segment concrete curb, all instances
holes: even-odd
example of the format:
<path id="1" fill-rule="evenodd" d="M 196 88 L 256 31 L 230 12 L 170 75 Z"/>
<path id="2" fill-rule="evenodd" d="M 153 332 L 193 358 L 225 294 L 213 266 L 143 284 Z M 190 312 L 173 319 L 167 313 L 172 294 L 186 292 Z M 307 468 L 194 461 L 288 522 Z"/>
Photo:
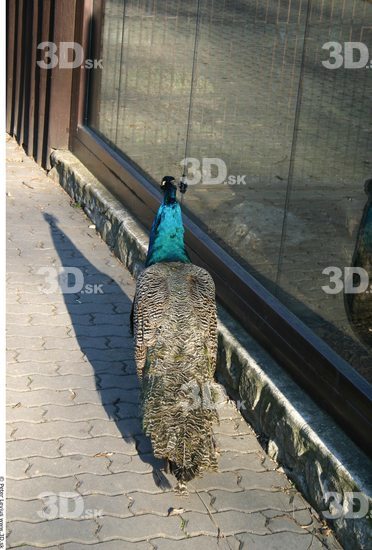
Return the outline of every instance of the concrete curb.
<path id="1" fill-rule="evenodd" d="M 225 386 L 231 397 L 240 400 L 242 413 L 252 425 L 266 446 L 267 453 L 282 465 L 287 474 L 319 514 L 327 509 L 333 510 L 334 518 L 329 522 L 345 549 L 367 549 L 372 538 L 372 522 L 371 503 L 372 487 L 371 480 L 372 462 L 344 433 L 329 415 L 323 412 L 297 384 L 286 373 L 242 328 L 223 308 L 219 307 L 219 348 L 217 370 L 218 378 Z M 54 151 L 51 156 L 52 169 L 49 173 L 83 209 L 96 226 L 97 230 L 116 255 L 135 277 L 143 268 L 147 250 L 148 234 L 127 210 L 84 166 L 70 151 Z M 349 517 L 345 493 L 358 493 L 362 508 L 363 518 Z M 344 506 L 344 513 L 340 512 L 336 495 L 328 498 L 328 505 L 324 500 L 324 495 L 331 492 L 337 493 Z"/>

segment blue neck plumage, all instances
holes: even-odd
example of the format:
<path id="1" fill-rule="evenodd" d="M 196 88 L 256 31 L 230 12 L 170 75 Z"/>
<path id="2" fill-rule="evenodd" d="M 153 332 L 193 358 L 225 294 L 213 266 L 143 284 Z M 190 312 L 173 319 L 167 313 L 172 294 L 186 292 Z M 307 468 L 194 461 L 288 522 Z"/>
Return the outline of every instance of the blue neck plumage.
<path id="1" fill-rule="evenodd" d="M 165 262 L 177 262 L 190 263 L 190 259 L 186 251 L 184 241 L 184 230 L 180 206 L 176 199 L 176 188 L 170 185 L 166 190 L 162 204 L 159 208 L 151 229 L 149 247 L 145 265 L 147 267 L 156 263 Z"/>

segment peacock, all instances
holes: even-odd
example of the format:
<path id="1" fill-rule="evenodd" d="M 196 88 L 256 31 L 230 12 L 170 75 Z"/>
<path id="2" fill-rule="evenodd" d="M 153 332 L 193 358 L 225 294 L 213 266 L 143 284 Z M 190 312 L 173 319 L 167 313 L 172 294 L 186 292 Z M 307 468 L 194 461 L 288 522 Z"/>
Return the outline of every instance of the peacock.
<path id="1" fill-rule="evenodd" d="M 165 196 L 152 225 L 145 268 L 137 280 L 132 319 L 135 344 L 135 359 L 138 376 L 141 382 L 141 406 L 143 431 L 150 437 L 154 455 L 165 460 L 166 470 L 174 474 L 177 480 L 176 491 L 187 494 L 187 483 L 207 470 L 217 470 L 217 454 L 213 433 L 213 423 L 218 420 L 215 403 L 214 380 L 217 348 L 217 324 L 214 281 L 206 270 L 191 263 L 184 244 L 184 230 L 180 206 L 176 197 L 177 188 L 173 177 L 165 176 L 160 184 Z M 186 185 L 180 183 L 180 190 L 184 193 Z"/>

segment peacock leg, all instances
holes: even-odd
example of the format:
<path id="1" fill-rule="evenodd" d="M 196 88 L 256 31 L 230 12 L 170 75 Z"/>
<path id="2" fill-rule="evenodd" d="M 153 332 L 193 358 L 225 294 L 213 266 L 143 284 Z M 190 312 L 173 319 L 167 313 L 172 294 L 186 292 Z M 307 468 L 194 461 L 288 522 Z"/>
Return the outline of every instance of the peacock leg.
<path id="1" fill-rule="evenodd" d="M 178 481 L 178 482 L 175 488 L 175 492 L 181 496 L 186 496 L 189 494 L 186 483 L 183 481 Z"/>

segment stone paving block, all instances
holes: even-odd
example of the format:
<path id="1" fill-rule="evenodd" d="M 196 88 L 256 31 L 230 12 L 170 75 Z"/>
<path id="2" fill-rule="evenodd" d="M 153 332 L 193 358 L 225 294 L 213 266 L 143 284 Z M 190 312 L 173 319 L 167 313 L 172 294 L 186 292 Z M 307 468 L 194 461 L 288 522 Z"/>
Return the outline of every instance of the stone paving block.
<path id="1" fill-rule="evenodd" d="M 217 538 L 219 525 L 215 523 L 213 516 L 207 513 L 188 512 L 184 512 L 181 516 L 184 523 L 183 530 L 187 536 L 191 536 L 191 537 L 203 534 L 204 535 L 213 536 Z"/>
<path id="2" fill-rule="evenodd" d="M 92 325 L 98 327 L 102 325 L 109 326 L 111 325 L 123 328 L 128 326 L 129 318 L 128 314 L 118 313 L 114 313 L 108 314 L 103 314 L 93 313 L 92 316 L 93 322 L 92 320 Z"/>
<path id="3" fill-rule="evenodd" d="M 81 376 L 78 374 L 66 375 L 60 376 L 56 378 L 45 375 L 39 375 L 37 374 L 32 377 L 31 387 L 32 391 L 42 389 L 65 390 L 81 388 L 96 390 L 97 379 L 93 374 L 89 376 Z"/>
<path id="4" fill-rule="evenodd" d="M 101 389 L 112 388 L 122 388 L 127 390 L 132 389 L 139 389 L 139 384 L 138 378 L 136 375 L 124 374 L 118 374 L 120 375 L 105 373 L 99 374 L 99 385 Z"/>
<path id="5" fill-rule="evenodd" d="M 109 341 L 108 337 L 100 336 L 77 336 L 77 340 L 82 350 L 89 349 L 94 349 L 105 350 L 109 349 Z M 121 348 L 125 347 L 122 340 Z"/>
<path id="6" fill-rule="evenodd" d="M 114 473 L 126 472 L 143 473 L 147 473 L 152 472 L 154 468 L 161 471 L 164 467 L 164 461 L 154 457 L 152 453 L 148 454 L 134 455 L 115 454 L 110 458 L 111 462 L 109 468 L 110 471 Z"/>
<path id="7" fill-rule="evenodd" d="M 91 495 L 83 496 L 84 508 L 86 512 L 89 511 L 97 517 L 104 518 L 108 516 L 115 517 L 125 518 L 134 516 L 130 509 L 131 501 L 129 497 L 123 494 L 111 496 L 98 494 L 98 495 L 93 494 Z"/>
<path id="8" fill-rule="evenodd" d="M 130 363 L 126 363 L 124 360 L 120 361 L 95 361 L 92 365 L 89 361 L 83 360 L 77 363 L 71 363 L 64 361 L 57 361 L 58 369 L 58 373 L 62 375 L 69 374 L 74 374 L 78 371 L 80 376 L 91 375 L 100 375 L 101 373 L 118 374 L 135 374 L 134 366 Z M 131 372 L 126 372 L 129 368 L 133 368 Z"/>
<path id="9" fill-rule="evenodd" d="M 208 492 L 212 497 L 212 506 L 216 511 L 233 510 L 251 512 L 261 511 L 267 509 L 273 509 L 290 512 L 297 509 L 302 509 L 306 507 L 302 497 L 297 494 L 292 495 L 279 491 L 276 492 L 253 489 L 248 491 L 232 492 L 217 490 L 212 490 Z"/>
<path id="10" fill-rule="evenodd" d="M 115 411 L 114 406 L 106 406 L 104 409 L 101 405 L 83 404 L 70 406 L 56 405 L 47 405 L 46 408 L 45 420 L 59 420 L 78 421 L 100 419 L 108 419 L 108 414 L 114 415 Z"/>
<path id="11" fill-rule="evenodd" d="M 310 534 L 300 534 L 288 532 L 282 532 L 284 533 L 269 534 L 262 536 L 256 534 L 250 533 L 237 534 L 236 537 L 241 543 L 242 550 L 246 550 L 250 549 L 259 550 L 319 550 L 325 546 L 317 538 Z M 329 550 L 335 548 L 339 548 L 339 546 L 334 546 L 332 543 L 328 546 Z"/>
<path id="12" fill-rule="evenodd" d="M 48 316 L 40 314 L 32 313 L 32 315 L 27 317 L 28 320 L 31 316 L 31 320 L 29 322 L 24 324 L 31 324 L 31 326 L 35 326 L 46 327 L 50 326 L 52 320 Z M 72 326 L 71 316 L 67 313 L 65 314 L 61 314 L 53 316 L 53 326 L 70 327 Z M 92 325 L 92 316 L 87 313 L 83 314 L 74 316 L 74 325 Z"/>
<path id="13" fill-rule="evenodd" d="M 227 403 L 223 403 L 218 406 L 218 414 L 220 419 L 225 420 L 234 420 L 238 418 L 238 416 L 235 404 L 233 401 L 228 401 Z"/>
<path id="14" fill-rule="evenodd" d="M 145 542 L 130 542 L 117 539 L 115 540 L 107 541 L 103 541 L 97 544 L 89 545 L 89 550 L 148 550 L 155 550 L 152 544 Z M 73 543 L 68 543 L 63 545 L 63 550 L 83 550 L 83 546 Z M 55 549 L 52 550 L 58 550 L 57 548 Z"/>
<path id="15" fill-rule="evenodd" d="M 103 392 L 92 387 L 92 384 L 90 380 L 90 376 L 84 375 L 86 376 L 79 376 L 83 381 L 86 377 L 89 381 L 88 386 L 89 389 L 82 388 L 75 385 L 73 389 L 74 395 L 74 404 L 94 404 L 98 405 L 114 403 L 115 399 L 104 398 Z M 94 386 L 96 386 L 96 380 L 94 377 Z"/>
<path id="16" fill-rule="evenodd" d="M 167 516 L 171 508 L 176 509 L 184 508 L 184 512 L 192 511 L 207 514 L 207 510 L 203 502 L 196 493 L 191 493 L 186 496 L 181 496 L 172 491 L 171 492 L 167 492 L 149 495 L 148 493 L 134 492 L 129 493 L 132 502 L 131 505 L 131 510 L 135 515 L 146 513 L 154 513 Z M 182 518 L 184 515 L 182 512 Z"/>
<path id="17" fill-rule="evenodd" d="M 215 522 L 221 530 L 221 531 L 225 536 L 230 535 L 235 535 L 240 532 L 246 532 L 246 531 L 257 534 L 265 534 L 269 533 L 268 529 L 265 526 L 266 518 L 260 513 L 246 513 L 234 511 L 226 511 L 213 514 L 213 518 Z"/>
<path id="18" fill-rule="evenodd" d="M 6 359 L 7 365 L 17 363 L 20 352 L 17 350 L 7 350 L 6 353 Z"/>
<path id="19" fill-rule="evenodd" d="M 176 541 L 165 538 L 161 538 L 151 539 L 151 543 L 155 546 L 157 550 L 232 550 L 238 550 L 238 548 L 232 546 L 230 540 L 229 541 L 223 538 L 218 539 L 214 536 L 207 536 L 201 535 L 199 536 L 194 536 Z"/>
<path id="20" fill-rule="evenodd" d="M 78 484 L 76 477 L 68 477 L 60 478 L 45 476 L 38 477 L 19 480 L 8 480 L 7 487 L 7 498 L 10 498 L 22 500 L 34 500 L 41 499 L 43 493 L 53 494 L 66 493 L 64 492 L 76 493 L 76 487 Z"/>
<path id="21" fill-rule="evenodd" d="M 138 405 L 139 401 L 139 389 L 132 389 L 128 390 L 120 388 L 96 389 L 98 390 L 88 389 L 84 389 L 75 387 L 76 396 L 74 399 L 74 403 L 100 403 L 104 404 L 121 402 L 125 404 L 129 403 Z"/>
<path id="22" fill-rule="evenodd" d="M 238 492 L 242 490 L 238 485 L 238 475 L 234 472 L 212 472 L 210 473 L 206 473 L 200 478 L 195 479 L 192 484 L 198 491 L 201 490 L 209 491 L 213 489 L 226 489 L 227 491 Z"/>
<path id="23" fill-rule="evenodd" d="M 131 541 L 141 541 L 159 537 L 169 537 L 177 539 L 186 537 L 181 528 L 181 522 L 180 518 L 175 516 L 165 517 L 149 514 L 144 515 L 123 519 L 111 517 L 98 518 L 97 522 L 103 526 L 98 535 L 100 540 L 109 540 L 122 538 Z"/>
<path id="24" fill-rule="evenodd" d="M 59 361 L 56 362 L 57 367 L 57 371 L 59 375 L 73 375 L 79 372 L 79 376 L 91 376 L 97 374 L 97 366 L 93 367 L 89 361 L 83 359 L 79 362 Z M 106 363 L 105 367 L 108 368 Z"/>
<path id="25" fill-rule="evenodd" d="M 22 407 L 33 408 L 39 406 L 46 406 L 54 404 L 64 406 L 73 405 L 73 394 L 68 389 L 60 390 L 49 389 L 45 388 L 45 389 L 22 391 L 17 391 L 9 389 L 7 392 L 7 405 L 14 406 L 20 403 Z"/>
<path id="26" fill-rule="evenodd" d="M 292 486 L 285 474 L 275 471 L 255 472 L 248 470 L 239 470 L 238 475 L 239 473 L 240 479 L 239 485 L 246 490 L 255 489 L 264 489 L 273 491 L 285 488 L 290 489 Z"/>
<path id="27" fill-rule="evenodd" d="M 131 437 L 135 435 L 140 435 L 143 433 L 141 423 L 138 418 L 128 418 L 123 420 L 117 421 L 103 421 L 96 420 L 91 431 L 91 435 L 95 437 L 100 436 L 106 436 L 123 437 L 123 435 Z"/>
<path id="28" fill-rule="evenodd" d="M 45 409 L 41 407 L 30 407 L 30 408 L 22 406 L 20 402 L 12 406 L 6 406 L 6 422 L 14 422 L 23 421 L 31 423 L 34 422 L 42 422 L 43 418 L 46 413 Z"/>
<path id="29" fill-rule="evenodd" d="M 52 458 L 56 458 L 60 456 L 58 451 L 60 444 L 57 440 L 41 441 L 30 439 L 23 439 L 18 441 L 8 441 L 6 447 L 7 458 L 10 460 L 14 459 L 31 457 L 36 456 L 43 456 Z"/>
<path id="30" fill-rule="evenodd" d="M 7 329 L 7 333 L 9 336 L 30 337 L 43 337 L 47 336 L 51 337 L 64 339 L 68 337 L 68 331 L 66 326 L 58 326 L 50 325 L 44 330 L 37 326 L 27 325 L 29 326 L 19 326 L 12 324 L 8 324 Z"/>
<path id="31" fill-rule="evenodd" d="M 89 439 L 85 439 L 69 438 L 65 437 L 59 438 L 61 445 L 61 452 L 63 456 L 74 454 L 79 454 L 91 456 L 102 453 L 120 453 L 128 455 L 133 455 L 137 454 L 136 445 L 135 441 L 124 440 L 123 438 L 115 437 L 102 436 L 100 437 L 93 437 Z"/>
<path id="32" fill-rule="evenodd" d="M 9 548 L 26 545 L 31 545 L 35 543 L 40 546 L 55 545 L 62 544 L 66 542 L 77 542 L 86 545 L 97 541 L 96 532 L 97 526 L 94 520 L 78 520 L 57 519 L 39 523 L 36 530 L 34 524 L 23 522 L 15 521 L 10 524 L 11 533 L 8 539 Z"/>
<path id="33" fill-rule="evenodd" d="M 14 424 L 6 424 L 6 439 L 7 441 L 16 439 L 15 438 L 15 434 L 17 430 L 16 426 L 12 425 Z"/>
<path id="34" fill-rule="evenodd" d="M 53 304 L 41 304 L 35 303 L 21 304 L 17 302 L 17 303 L 10 305 L 9 309 L 7 309 L 10 313 L 18 315 L 21 314 L 32 315 L 37 314 L 42 315 L 50 319 L 55 316 L 55 309 Z"/>
<path id="35" fill-rule="evenodd" d="M 217 445 L 221 450 L 225 449 L 229 451 L 237 453 L 240 452 L 245 453 L 255 451 L 262 451 L 262 448 L 253 434 L 245 435 L 240 435 L 232 436 L 228 435 L 218 434 L 216 437 Z"/>
<path id="36" fill-rule="evenodd" d="M 7 349 L 10 350 L 14 349 L 17 350 L 23 349 L 30 350 L 42 350 L 44 346 L 43 345 L 44 343 L 43 338 L 34 336 L 21 336 L 16 335 L 12 336 L 7 336 L 6 341 Z"/>
<path id="37" fill-rule="evenodd" d="M 17 259 L 13 259 L 12 261 L 7 261 L 7 272 L 6 277 L 7 287 L 10 289 L 16 286 L 22 285 L 22 287 L 29 286 L 34 287 L 38 291 L 38 285 L 34 283 L 27 281 L 27 277 L 31 274 L 31 270 L 28 265 L 24 265 L 23 268 L 19 269 L 17 268 L 19 267 Z"/>
<path id="38" fill-rule="evenodd" d="M 32 381 L 29 375 L 25 376 L 20 376 L 11 378 L 7 378 L 6 383 L 7 390 L 12 391 L 12 390 L 16 390 L 16 391 L 19 395 L 24 392 L 29 392 L 31 388 L 30 387 L 31 381 Z"/>
<path id="39" fill-rule="evenodd" d="M 24 292 L 24 290 L 20 288 L 18 295 L 20 304 L 47 304 L 54 305 L 58 303 L 63 305 L 64 301 L 64 297 L 61 292 L 57 293 L 50 293 L 46 291 L 42 284 L 38 286 L 33 293 L 28 292 Z"/>
<path id="40" fill-rule="evenodd" d="M 241 416 L 233 420 L 226 420 L 221 419 L 219 423 L 215 425 L 214 433 L 228 436 L 235 435 L 252 435 L 253 433 L 252 429 L 244 420 Z"/>
<path id="41" fill-rule="evenodd" d="M 292 532 L 302 534 L 304 533 L 304 529 L 295 521 L 295 519 L 289 515 L 271 518 L 266 522 L 266 526 L 268 527 L 271 532 Z"/>
<path id="42" fill-rule="evenodd" d="M 82 303 L 72 304 L 68 304 L 68 311 L 71 317 L 74 317 L 75 315 L 98 314 L 105 314 L 109 315 L 115 313 L 114 304 L 106 303 L 102 303 L 102 299 L 98 304 L 96 299 L 95 301 L 87 304 Z M 57 313 L 62 313 L 66 310 L 66 306 L 57 306 Z"/>
<path id="43" fill-rule="evenodd" d="M 64 437 L 72 437 L 81 439 L 86 438 L 91 438 L 89 431 L 91 429 L 91 425 L 88 421 L 82 422 L 77 421 L 75 422 L 60 421 L 49 421 L 37 424 L 31 424 L 23 422 L 8 424 L 17 430 L 14 438 L 18 440 L 26 438 L 30 438 L 41 441 L 54 439 Z"/>
<path id="44" fill-rule="evenodd" d="M 12 377 L 23 376 L 31 376 L 35 374 L 42 374 L 50 376 L 58 376 L 57 371 L 58 367 L 57 364 L 49 363 L 22 362 L 24 363 L 15 363 L 8 365 L 6 371 L 7 379 Z"/>
<path id="45" fill-rule="evenodd" d="M 31 326 L 31 315 L 27 314 L 19 314 L 7 313 L 6 318 L 7 324 L 8 326 L 13 325 L 17 327 L 28 328 L 26 327 Z"/>
<path id="46" fill-rule="evenodd" d="M 265 467 L 262 463 L 262 457 L 257 453 L 235 453 L 227 451 L 221 453 L 219 457 L 219 467 L 220 471 L 232 471 L 244 469 L 251 470 L 255 472 L 262 472 L 267 471 Z"/>
<path id="47" fill-rule="evenodd" d="M 309 526 L 315 521 L 316 521 L 314 517 L 310 512 L 311 511 L 307 508 L 303 510 L 295 510 L 292 514 L 297 523 L 303 526 Z"/>
<path id="48" fill-rule="evenodd" d="M 129 359 L 133 359 L 133 354 L 132 345 L 128 345 L 128 347 L 124 347 L 124 343 L 122 349 L 112 349 L 108 348 L 106 349 L 84 348 L 85 353 L 91 363 L 94 364 L 98 361 L 106 361 L 110 362 L 115 361 L 124 361 Z"/>
<path id="49" fill-rule="evenodd" d="M 7 478 L 18 479 L 23 479 L 29 477 L 25 472 L 29 467 L 29 463 L 27 459 L 17 459 L 13 460 L 7 460 L 6 470 Z"/>
<path id="50" fill-rule="evenodd" d="M 75 362 L 83 359 L 84 355 L 81 350 L 70 350 L 60 349 L 46 350 L 20 350 L 17 358 L 17 362 L 21 362 L 26 361 L 45 362 L 47 363 L 68 360 Z"/>
<path id="51" fill-rule="evenodd" d="M 72 327 L 70 334 L 75 336 L 78 338 L 85 337 L 89 337 L 93 338 L 98 337 L 108 337 L 111 341 L 111 338 L 116 336 L 120 338 L 122 343 L 123 339 L 128 339 L 130 342 L 133 341 L 133 337 L 127 333 L 128 329 L 127 329 L 126 325 L 114 324 L 107 323 L 109 324 L 98 324 L 90 326 L 84 326 L 84 325 Z"/>
<path id="52" fill-rule="evenodd" d="M 127 494 L 134 491 L 142 491 L 150 493 L 157 493 L 162 491 L 155 483 L 152 474 L 148 473 L 142 474 L 138 474 L 131 472 L 124 472 L 115 474 L 95 476 L 91 474 L 79 474 L 75 477 L 82 483 L 79 487 L 79 492 L 83 495 L 94 493 L 98 494 L 113 495 Z"/>
<path id="53" fill-rule="evenodd" d="M 19 521 L 33 523 L 38 523 L 44 520 L 40 515 L 42 512 L 43 502 L 41 499 L 31 500 L 23 500 L 12 498 L 7 498 L 7 522 Z"/>
<path id="54" fill-rule="evenodd" d="M 87 473 L 99 475 L 104 475 L 109 473 L 110 458 L 105 456 L 93 456 L 93 457 L 77 454 L 53 459 L 54 458 L 35 457 L 29 459 L 30 467 L 27 473 L 32 477 L 41 476 L 53 476 L 61 478 L 71 476 L 80 473 Z"/>
<path id="55" fill-rule="evenodd" d="M 44 337 L 43 339 L 44 343 L 43 348 L 46 350 L 60 350 L 77 351 L 81 351 L 81 346 L 78 341 L 71 337 L 66 337 L 62 338 L 58 337 L 53 337 Z"/>
<path id="56" fill-rule="evenodd" d="M 108 347 L 111 348 L 123 349 L 133 345 L 133 338 L 128 334 L 127 334 L 123 337 L 122 335 L 118 336 L 117 337 L 113 336 L 108 337 Z"/>

